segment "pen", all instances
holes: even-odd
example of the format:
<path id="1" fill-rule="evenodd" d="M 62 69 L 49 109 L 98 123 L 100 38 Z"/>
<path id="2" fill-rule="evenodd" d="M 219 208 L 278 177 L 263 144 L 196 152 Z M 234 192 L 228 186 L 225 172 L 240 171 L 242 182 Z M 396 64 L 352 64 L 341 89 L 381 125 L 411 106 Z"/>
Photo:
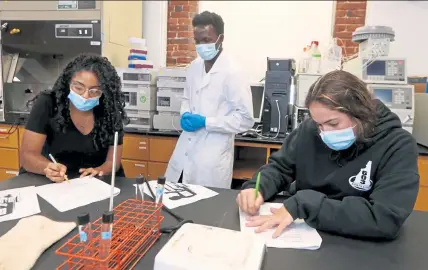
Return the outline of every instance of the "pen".
<path id="1" fill-rule="evenodd" d="M 54 164 L 58 165 L 58 164 L 52 155 L 53 154 L 49 154 L 50 159 L 51 159 Z M 64 177 L 69 184 L 69 180 L 66 174 Z"/>
<path id="2" fill-rule="evenodd" d="M 255 199 L 257 199 L 259 191 L 260 183 L 260 179 L 261 173 L 259 172 L 257 176 L 256 184 L 255 193 Z"/>

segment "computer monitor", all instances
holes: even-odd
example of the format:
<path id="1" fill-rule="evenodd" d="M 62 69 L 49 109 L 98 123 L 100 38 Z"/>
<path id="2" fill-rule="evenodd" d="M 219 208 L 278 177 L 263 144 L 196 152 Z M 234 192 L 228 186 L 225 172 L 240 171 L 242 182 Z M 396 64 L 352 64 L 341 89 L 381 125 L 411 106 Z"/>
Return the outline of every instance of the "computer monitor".
<path id="1" fill-rule="evenodd" d="M 252 95 L 253 111 L 253 116 L 256 122 L 260 123 L 261 121 L 263 109 L 264 99 L 264 83 L 254 83 L 250 85 Z"/>

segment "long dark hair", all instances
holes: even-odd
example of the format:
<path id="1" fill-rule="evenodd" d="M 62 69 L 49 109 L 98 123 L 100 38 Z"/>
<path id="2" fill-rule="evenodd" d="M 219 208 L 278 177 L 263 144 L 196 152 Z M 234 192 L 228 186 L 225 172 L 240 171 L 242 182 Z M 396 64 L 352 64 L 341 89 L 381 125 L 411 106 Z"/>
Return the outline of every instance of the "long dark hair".
<path id="1" fill-rule="evenodd" d="M 80 71 L 89 71 L 95 74 L 100 84 L 103 93 L 100 99 L 100 104 L 93 109 L 94 117 L 94 127 L 92 132 L 93 141 L 96 149 L 106 148 L 114 143 L 114 134 L 116 131 L 123 136 L 123 125 L 128 123 L 129 119 L 127 117 L 124 109 L 125 103 L 125 97 L 121 90 L 121 81 L 115 69 L 107 58 L 96 55 L 83 54 L 78 56 L 71 61 L 67 65 L 56 81 L 51 91 L 49 91 L 54 99 L 54 109 L 52 121 L 53 131 L 65 133 L 67 128 L 71 123 L 68 95 L 70 91 L 70 83 L 73 76 Z"/>
<path id="2" fill-rule="evenodd" d="M 318 102 L 333 110 L 337 110 L 346 114 L 356 123 L 357 133 L 357 139 L 360 141 L 366 141 L 374 127 L 376 119 L 376 107 L 371 94 L 367 88 L 364 82 L 352 74 L 341 70 L 338 70 L 327 73 L 311 86 L 305 101 L 305 105 L 308 109 L 313 102 Z"/>

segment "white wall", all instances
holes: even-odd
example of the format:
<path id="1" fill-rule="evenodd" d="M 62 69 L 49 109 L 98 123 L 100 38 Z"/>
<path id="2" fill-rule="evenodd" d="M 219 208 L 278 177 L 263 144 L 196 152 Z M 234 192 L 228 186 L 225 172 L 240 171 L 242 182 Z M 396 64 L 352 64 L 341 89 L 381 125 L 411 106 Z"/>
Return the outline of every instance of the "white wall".
<path id="1" fill-rule="evenodd" d="M 279 58 L 297 58 L 305 46 L 313 40 L 318 40 L 320 45 L 329 43 L 332 33 L 333 1 L 199 1 L 200 12 L 207 10 L 219 14 L 225 22 L 225 34 L 224 49 L 234 56 L 251 82 L 258 81 L 264 77 L 267 65 L 266 57 Z"/>
<path id="2" fill-rule="evenodd" d="M 167 27 L 168 1 L 143 1 L 143 38 L 146 39 L 146 43 L 148 50 L 148 60 L 152 61 L 155 67 L 155 68 L 164 67 L 166 66 L 166 59 L 167 37 Z"/>
<path id="3" fill-rule="evenodd" d="M 391 43 L 389 56 L 394 57 L 403 57 L 407 58 L 408 66 L 408 76 L 424 76 L 428 75 L 428 37 L 427 33 L 428 21 L 428 2 L 424 1 L 367 1 L 367 8 L 366 25 L 383 25 L 392 27 L 395 32 L 395 41 Z"/>

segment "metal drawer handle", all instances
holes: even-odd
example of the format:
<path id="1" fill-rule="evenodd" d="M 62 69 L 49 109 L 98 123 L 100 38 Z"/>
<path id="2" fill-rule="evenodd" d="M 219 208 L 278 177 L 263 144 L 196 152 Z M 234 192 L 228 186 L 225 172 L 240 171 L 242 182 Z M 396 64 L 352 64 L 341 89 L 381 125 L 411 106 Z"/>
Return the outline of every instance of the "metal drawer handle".
<path id="1" fill-rule="evenodd" d="M 4 173 L 8 174 L 12 174 L 18 176 L 19 172 L 17 171 L 7 171 Z"/>
<path id="2" fill-rule="evenodd" d="M 140 150 L 146 150 L 148 148 L 144 147 L 139 147 Z"/>
<path id="3" fill-rule="evenodd" d="M 136 167 L 145 167 L 145 165 L 143 164 L 135 164 Z"/>
<path id="4" fill-rule="evenodd" d="M 139 145 L 140 144 L 146 145 L 145 144 L 147 143 L 144 141 L 140 141 Z"/>

